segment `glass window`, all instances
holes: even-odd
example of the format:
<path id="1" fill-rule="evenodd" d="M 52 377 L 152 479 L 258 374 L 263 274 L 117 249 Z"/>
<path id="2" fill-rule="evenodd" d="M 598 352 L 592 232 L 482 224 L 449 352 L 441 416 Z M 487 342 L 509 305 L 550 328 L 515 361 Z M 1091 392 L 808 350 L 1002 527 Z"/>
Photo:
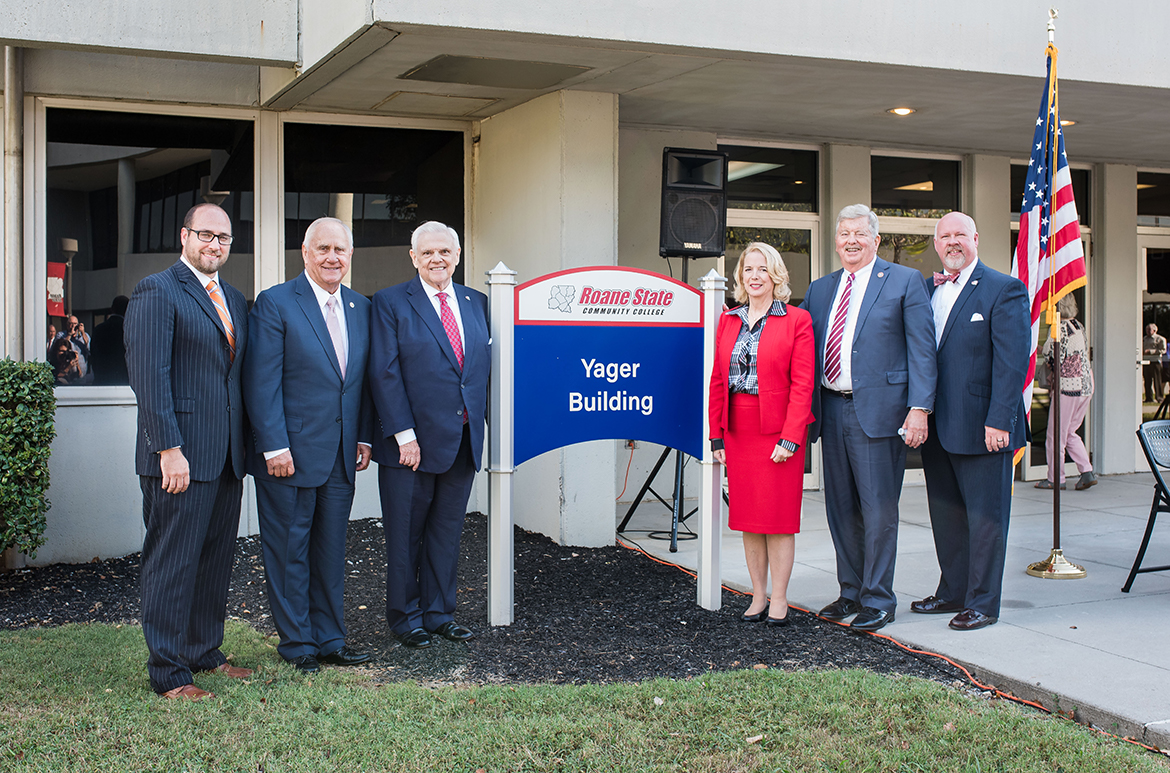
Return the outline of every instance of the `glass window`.
<path id="1" fill-rule="evenodd" d="M 941 270 L 941 265 L 937 254 L 933 248 L 933 234 L 882 233 L 878 249 L 878 255 L 889 262 L 914 268 L 930 279 L 936 270 Z"/>
<path id="2" fill-rule="evenodd" d="M 224 279 L 252 299 L 254 278 L 252 191 L 254 134 L 252 121 L 52 108 L 46 113 L 46 231 L 48 251 L 46 310 L 50 334 L 66 340 L 67 348 L 46 339 L 46 357 L 57 372 L 58 385 L 126 384 L 120 336 L 112 333 L 117 325 L 103 326 L 109 316 L 120 313 L 140 278 L 172 266 L 180 251 L 179 230 L 184 213 L 198 201 L 220 203 L 232 218 L 234 239 L 229 260 L 221 270 Z"/>
<path id="3" fill-rule="evenodd" d="M 1091 201 L 1090 196 L 1090 175 L 1089 170 L 1072 168 L 1070 172 L 1074 198 L 1076 205 L 1079 223 L 1085 226 L 1090 226 Z M 1028 166 L 1024 164 L 1011 164 L 1011 179 L 1010 195 L 1011 211 L 1014 221 L 1018 221 L 1027 175 Z"/>
<path id="4" fill-rule="evenodd" d="M 728 208 L 799 212 L 816 212 L 818 199 L 818 155 L 816 151 L 744 146 L 720 145 L 718 149 L 729 154 L 728 183 Z"/>
<path id="5" fill-rule="evenodd" d="M 1137 172 L 1137 201 L 1138 225 L 1153 226 L 1170 226 L 1170 174 L 1147 172 Z"/>
<path id="6" fill-rule="evenodd" d="M 961 167 L 959 161 L 883 156 L 871 156 L 871 207 L 879 216 L 940 218 L 949 212 L 960 208 L 959 188 Z"/>
<path id="7" fill-rule="evenodd" d="M 351 288 L 369 297 L 382 288 L 408 280 L 416 274 L 409 256 L 410 235 L 416 226 L 431 219 L 443 222 L 457 231 L 463 247 L 464 227 L 464 173 L 463 136 L 461 132 L 287 123 L 284 130 L 285 152 L 285 276 L 290 279 L 304 270 L 300 248 L 305 231 L 312 221 L 323 216 L 336 217 L 352 225 L 355 247 L 349 278 Z M 463 262 L 455 271 L 455 282 L 462 282 Z"/>

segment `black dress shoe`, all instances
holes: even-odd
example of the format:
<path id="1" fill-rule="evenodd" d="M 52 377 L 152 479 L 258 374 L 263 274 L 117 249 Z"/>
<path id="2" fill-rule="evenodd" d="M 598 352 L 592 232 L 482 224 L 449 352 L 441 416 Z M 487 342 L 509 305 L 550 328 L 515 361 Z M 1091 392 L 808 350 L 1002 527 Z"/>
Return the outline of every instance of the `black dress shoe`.
<path id="1" fill-rule="evenodd" d="M 415 649 L 420 649 L 430 647 L 433 643 L 431 635 L 424 628 L 418 627 L 404 634 L 400 634 L 392 632 L 393 637 L 405 647 Z"/>
<path id="2" fill-rule="evenodd" d="M 979 629 L 993 624 L 997 622 L 998 618 L 989 616 L 971 609 L 964 609 L 949 622 L 949 627 L 955 630 L 966 631 Z"/>
<path id="3" fill-rule="evenodd" d="M 789 624 L 789 619 L 787 615 L 783 618 L 777 618 L 767 617 L 765 623 L 767 627 L 787 627 Z"/>
<path id="4" fill-rule="evenodd" d="M 320 671 L 319 661 L 312 655 L 304 655 L 288 660 L 299 672 L 308 674 L 312 673 L 316 673 Z"/>
<path id="5" fill-rule="evenodd" d="M 474 638 L 474 633 L 467 627 L 460 625 L 453 621 L 448 621 L 437 628 L 434 633 L 450 641 L 460 642 L 469 640 Z"/>
<path id="6" fill-rule="evenodd" d="M 962 610 L 961 604 L 951 602 L 947 602 L 934 595 L 931 595 L 921 600 L 911 602 L 910 606 L 911 612 L 925 614 L 932 614 L 955 613 Z"/>
<path id="7" fill-rule="evenodd" d="M 852 615 L 858 613 L 862 609 L 859 603 L 855 601 L 839 597 L 838 599 L 821 609 L 818 614 L 821 617 L 830 621 L 839 622 Z"/>
<path id="8" fill-rule="evenodd" d="M 863 607 L 861 611 L 850 625 L 850 629 L 868 632 L 873 632 L 879 630 L 895 620 L 894 613 L 869 607 Z"/>
<path id="9" fill-rule="evenodd" d="M 753 623 L 763 622 L 767 617 L 767 608 L 760 610 L 760 612 L 750 615 L 745 612 L 741 617 L 740 620 L 744 622 Z"/>
<path id="10" fill-rule="evenodd" d="M 341 666 L 354 666 L 367 662 L 371 660 L 371 655 L 367 653 L 354 650 L 347 645 L 343 645 L 340 649 L 319 658 L 320 663 Z"/>

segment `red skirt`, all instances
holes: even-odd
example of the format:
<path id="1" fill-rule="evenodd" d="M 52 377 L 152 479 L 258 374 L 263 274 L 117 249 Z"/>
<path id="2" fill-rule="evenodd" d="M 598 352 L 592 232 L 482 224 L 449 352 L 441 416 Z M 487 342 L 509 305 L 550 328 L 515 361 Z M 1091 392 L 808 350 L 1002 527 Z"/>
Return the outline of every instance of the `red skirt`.
<path id="1" fill-rule="evenodd" d="M 724 439 L 729 490 L 729 527 L 735 530 L 764 534 L 799 534 L 803 486 L 805 443 L 787 460 L 777 463 L 771 460 L 772 453 L 780 438 L 779 434 L 761 434 L 759 398 L 755 395 L 734 393 L 730 395 L 729 426 Z"/>

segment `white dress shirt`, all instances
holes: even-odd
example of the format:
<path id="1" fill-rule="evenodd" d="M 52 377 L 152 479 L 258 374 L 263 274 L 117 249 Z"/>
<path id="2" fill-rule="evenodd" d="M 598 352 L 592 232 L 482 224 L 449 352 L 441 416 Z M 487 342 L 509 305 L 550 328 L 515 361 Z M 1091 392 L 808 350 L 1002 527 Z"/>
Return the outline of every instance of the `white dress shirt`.
<path id="1" fill-rule="evenodd" d="M 345 312 L 340 291 L 340 283 L 335 293 L 331 294 L 317 284 L 306 274 L 306 278 L 312 288 L 324 320 L 328 322 L 328 312 L 326 305 L 331 297 L 336 299 L 335 306 L 338 318 L 345 357 L 348 363 L 349 351 L 348 331 L 345 320 Z"/>
<path id="2" fill-rule="evenodd" d="M 210 277 L 197 269 L 190 263 L 184 255 L 180 255 L 180 259 L 192 272 L 200 281 L 205 290 L 214 281 L 224 299 L 224 310 L 234 326 L 236 322 L 231 318 L 231 314 L 226 301 L 226 293 L 224 293 L 218 279 L 218 272 Z"/>
<path id="3" fill-rule="evenodd" d="M 822 375 L 822 384 L 835 391 L 847 392 L 852 391 L 851 368 L 851 355 L 858 317 L 875 261 L 871 260 L 868 264 L 855 272 L 850 297 L 848 310 L 840 347 L 840 373 L 836 381 L 830 382 Z M 848 270 L 842 272 L 828 319 L 828 327 L 826 331 L 825 345 L 822 349 L 822 363 L 827 348 L 829 336 L 848 280 Z"/>
<path id="4" fill-rule="evenodd" d="M 437 316 L 441 319 L 441 309 L 438 297 L 440 293 L 446 294 L 448 306 L 451 310 L 458 328 L 464 356 L 466 352 L 466 338 L 462 321 L 460 309 L 453 283 L 449 283 L 445 289 L 440 291 L 426 282 L 421 282 L 423 288 L 426 293 Z M 408 428 L 394 434 L 396 441 L 400 447 L 417 439 L 414 428 Z"/>
<path id="5" fill-rule="evenodd" d="M 940 344 L 951 310 L 979 262 L 977 258 L 959 272 L 959 279 L 953 282 L 945 282 L 937 287 L 932 295 L 931 304 L 935 322 L 936 344 L 936 349 Z"/>

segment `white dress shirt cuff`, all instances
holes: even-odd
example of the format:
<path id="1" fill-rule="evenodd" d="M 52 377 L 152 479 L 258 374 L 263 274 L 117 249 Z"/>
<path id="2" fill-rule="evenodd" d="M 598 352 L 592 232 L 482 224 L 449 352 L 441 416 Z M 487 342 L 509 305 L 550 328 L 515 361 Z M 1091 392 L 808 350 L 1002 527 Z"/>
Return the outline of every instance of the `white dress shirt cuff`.
<path id="1" fill-rule="evenodd" d="M 394 436 L 398 445 L 402 446 L 416 440 L 416 434 L 414 428 L 409 428 L 396 433 Z"/>
<path id="2" fill-rule="evenodd" d="M 265 461 L 270 460 L 290 450 L 288 447 L 272 451 L 266 452 L 263 454 Z"/>

